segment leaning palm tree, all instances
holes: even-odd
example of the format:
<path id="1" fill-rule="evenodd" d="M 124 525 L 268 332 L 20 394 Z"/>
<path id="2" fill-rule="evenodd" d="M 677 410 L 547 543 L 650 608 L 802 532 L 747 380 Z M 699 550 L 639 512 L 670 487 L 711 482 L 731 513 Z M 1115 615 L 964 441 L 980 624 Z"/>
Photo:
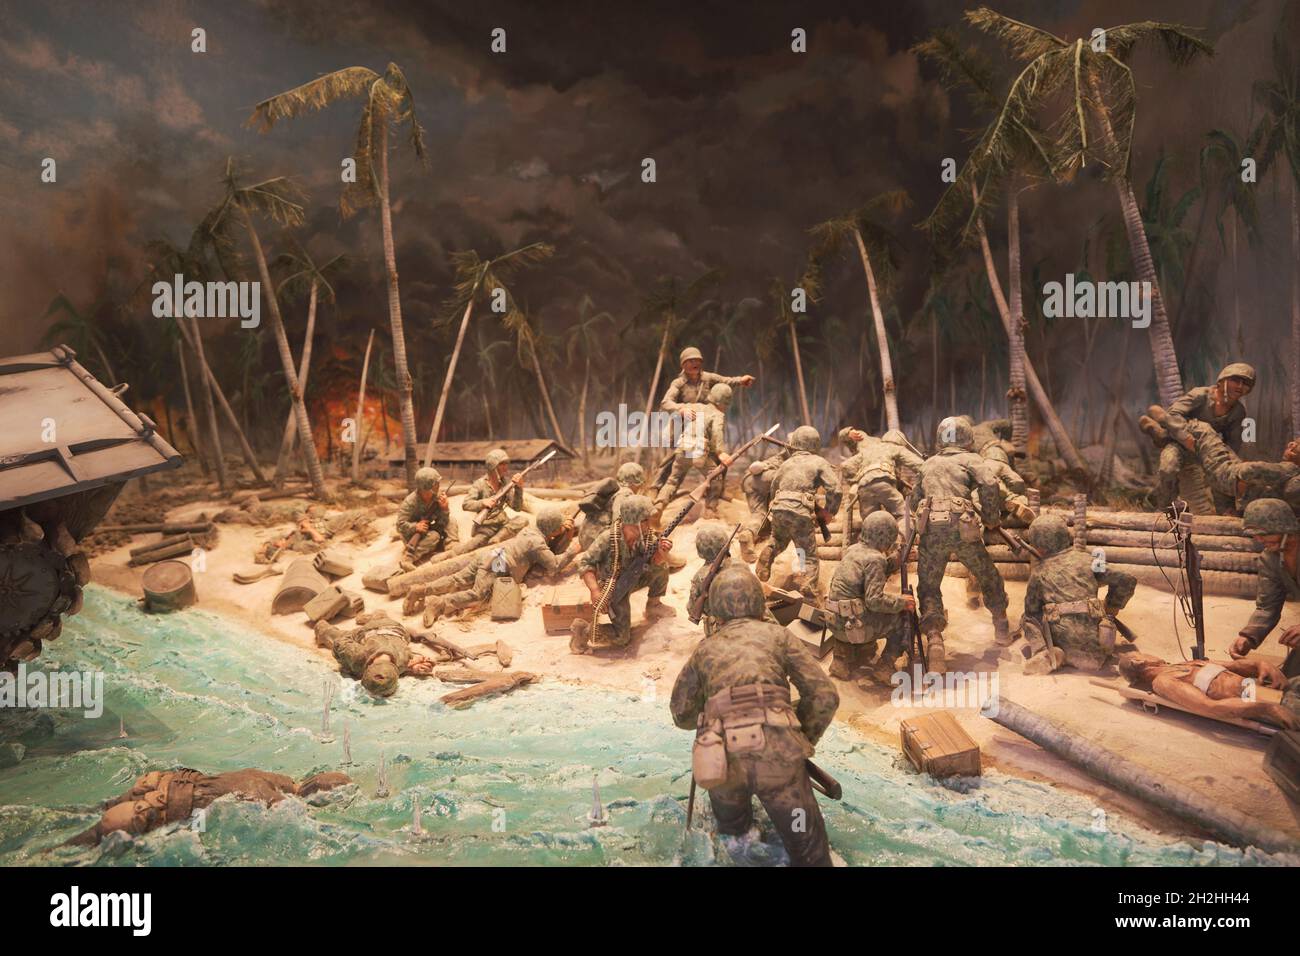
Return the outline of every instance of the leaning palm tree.
<path id="1" fill-rule="evenodd" d="M 820 260 L 838 250 L 845 239 L 851 235 L 854 239 L 866 279 L 878 346 L 886 416 L 889 428 L 894 431 L 900 428 L 896 389 L 887 334 L 879 296 L 879 286 L 888 286 L 896 270 L 900 255 L 900 243 L 884 221 L 898 216 L 910 201 L 906 191 L 898 190 L 879 194 L 845 216 L 829 220 L 814 227 L 811 231 L 817 243 L 813 255 Z"/>
<path id="2" fill-rule="evenodd" d="M 1258 158 L 1258 168 L 1261 173 L 1268 171 L 1280 157 L 1285 157 L 1286 164 L 1277 163 L 1279 171 L 1290 170 L 1291 256 L 1291 325 L 1292 337 L 1289 366 L 1291 419 L 1293 437 L 1300 437 L 1300 57 L 1295 57 L 1283 42 L 1280 30 L 1274 39 L 1273 55 L 1274 75 L 1271 79 L 1257 81 L 1253 87 L 1254 99 L 1264 107 L 1266 113 L 1251 136 L 1250 153 Z"/>
<path id="3" fill-rule="evenodd" d="M 1013 120 L 1027 118 L 1049 107 L 1064 104 L 1052 123 L 1051 160 L 1057 180 L 1067 180 L 1090 162 L 1101 165 L 1116 188 L 1137 278 L 1151 289 L 1151 318 L 1149 333 L 1160 403 L 1169 405 L 1182 394 L 1182 384 L 1169 321 L 1138 204 L 1130 180 L 1137 83 L 1127 62 L 1138 45 L 1159 41 L 1168 60 L 1180 67 L 1202 55 L 1211 56 L 1214 48 L 1178 24 L 1144 21 L 1108 28 L 1094 40 L 1064 38 L 983 7 L 965 14 L 968 22 L 1005 42 L 1014 58 L 1026 64 L 1013 83 L 990 139 L 987 160 L 988 167 L 1010 169 L 1016 156 L 1010 137 L 1000 135 Z M 974 205 L 977 212 L 985 194 L 981 192 Z M 1092 136 L 1094 126 L 1101 136 Z"/>
<path id="4" fill-rule="evenodd" d="M 345 219 L 360 209 L 378 203 L 388 286 L 388 304 L 405 448 L 405 465 L 407 484 L 413 488 L 417 456 L 417 437 L 400 301 L 391 218 L 388 161 L 388 140 L 390 129 L 408 122 L 410 143 L 417 157 L 423 162 L 425 154 L 422 128 L 415 116 L 412 92 L 399 66 L 389 63 L 383 75 L 364 67 L 350 67 L 331 73 L 258 103 L 247 122 L 258 124 L 265 133 L 280 119 L 290 119 L 350 97 L 365 98 L 355 147 L 355 181 L 345 185 L 339 206 Z"/>
<path id="5" fill-rule="evenodd" d="M 449 323 L 459 311 L 461 318 L 456 340 L 452 351 L 426 449 L 424 463 L 427 467 L 432 459 L 434 446 L 443 421 L 454 375 L 474 306 L 482 293 L 494 298 L 497 289 L 505 290 L 505 281 L 513 277 L 520 268 L 546 260 L 554 254 L 554 247 L 544 242 L 534 242 L 488 260 L 482 260 L 474 249 L 452 254 L 456 279 L 452 297 L 443 306 Z"/>
<path id="6" fill-rule="evenodd" d="M 248 236 L 267 303 L 284 374 L 294 408 L 309 479 L 315 496 L 321 499 L 328 497 L 301 386 L 284 326 L 275 287 L 255 223 L 255 217 L 264 217 L 282 226 L 300 225 L 305 219 L 296 188 L 285 176 L 247 185 L 241 184 L 232 159 L 228 158 L 223 183 L 226 191 L 221 202 L 208 215 L 204 224 L 211 234 L 233 244 L 233 230 L 237 224 L 242 224 Z"/>

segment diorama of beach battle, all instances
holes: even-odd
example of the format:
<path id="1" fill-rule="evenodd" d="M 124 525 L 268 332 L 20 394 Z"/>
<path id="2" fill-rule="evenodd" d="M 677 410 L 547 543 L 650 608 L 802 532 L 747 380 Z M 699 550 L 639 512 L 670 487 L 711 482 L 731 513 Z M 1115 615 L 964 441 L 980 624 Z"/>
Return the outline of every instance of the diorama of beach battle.
<path id="1" fill-rule="evenodd" d="M 1300 865 L 1300 0 L 703 4 L 366 2 L 2 0 L 0 21 L 0 863 L 7 867 L 283 866 L 648 867 L 1281 867 Z"/>

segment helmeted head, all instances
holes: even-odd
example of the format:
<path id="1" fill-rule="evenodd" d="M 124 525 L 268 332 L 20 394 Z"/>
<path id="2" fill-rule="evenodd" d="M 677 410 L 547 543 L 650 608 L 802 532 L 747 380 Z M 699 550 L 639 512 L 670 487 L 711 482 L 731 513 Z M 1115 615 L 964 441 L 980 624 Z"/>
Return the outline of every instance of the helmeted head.
<path id="1" fill-rule="evenodd" d="M 619 519 L 623 525 L 638 525 L 650 518 L 653 511 L 653 504 L 649 498 L 641 495 L 628 495 L 621 501 Z"/>
<path id="2" fill-rule="evenodd" d="M 882 441 L 888 442 L 903 447 L 908 447 L 908 443 L 903 431 L 896 429 L 889 429 L 882 436 Z"/>
<path id="3" fill-rule="evenodd" d="M 788 443 L 796 450 L 817 453 L 821 448 L 821 438 L 817 429 L 811 426 L 804 425 L 797 428 L 790 434 Z"/>
<path id="4" fill-rule="evenodd" d="M 1273 498 L 1261 498 L 1250 502 L 1246 507 L 1243 514 L 1243 528 L 1247 534 L 1257 536 L 1292 534 L 1300 531 L 1300 523 L 1291 507 L 1284 500 Z"/>
<path id="5" fill-rule="evenodd" d="M 494 471 L 499 468 L 502 464 L 508 462 L 509 458 L 507 452 L 503 449 L 498 448 L 490 451 L 485 458 L 485 463 L 486 467 L 489 472 Z"/>
<path id="6" fill-rule="evenodd" d="M 645 473 L 643 467 L 635 462 L 625 462 L 619 466 L 616 475 L 616 480 L 619 485 L 626 488 L 631 487 L 641 487 L 645 482 Z"/>
<path id="7" fill-rule="evenodd" d="M 1256 382 L 1256 371 L 1249 363 L 1240 362 L 1227 364 L 1220 372 L 1217 381 L 1221 383 L 1224 379 L 1233 378 L 1238 378 L 1243 380 L 1248 389 L 1252 389 Z"/>
<path id="8" fill-rule="evenodd" d="M 391 658 L 386 655 L 381 655 L 366 665 L 361 678 L 361 682 L 365 690 L 375 697 L 390 697 L 398 688 L 398 670 Z"/>
<path id="9" fill-rule="evenodd" d="M 761 619 L 766 607 L 762 586 L 751 570 L 742 565 L 732 564 L 720 571 L 715 577 L 708 594 L 710 614 L 722 621 L 744 618 Z"/>
<path id="10" fill-rule="evenodd" d="M 722 525 L 715 522 L 710 522 L 700 526 L 697 531 L 695 541 L 697 554 L 706 561 L 712 561 L 717 555 L 728 543 L 728 532 Z"/>
<path id="11" fill-rule="evenodd" d="M 1058 515 L 1044 514 L 1033 519 L 1026 532 L 1026 541 L 1045 556 L 1058 553 L 1072 546 L 1073 539 L 1065 520 Z"/>
<path id="12" fill-rule="evenodd" d="M 683 349 L 679 356 L 679 364 L 682 368 L 686 367 L 688 361 L 696 361 L 703 362 L 703 355 L 697 347 L 691 346 Z"/>
<path id="13" fill-rule="evenodd" d="M 538 530 L 544 537 L 549 539 L 559 533 L 563 527 L 564 517 L 558 509 L 548 507 L 541 510 L 536 517 L 536 525 Z"/>
<path id="14" fill-rule="evenodd" d="M 729 407 L 732 402 L 733 395 L 731 386 L 724 383 L 716 383 L 711 388 L 708 394 L 708 399 L 709 403 L 721 409 L 725 409 Z"/>
<path id="15" fill-rule="evenodd" d="M 969 419 L 965 416 L 955 416 L 942 419 L 937 428 L 937 435 L 939 447 L 953 447 L 968 451 L 973 445 L 973 429 Z"/>
<path id="16" fill-rule="evenodd" d="M 897 541 L 898 533 L 898 527 L 896 519 L 886 511 L 880 510 L 871 513 L 864 518 L 860 532 L 860 539 L 866 546 L 882 553 L 892 551 Z"/>
<path id="17" fill-rule="evenodd" d="M 441 479 L 441 475 L 435 468 L 429 467 L 423 467 L 416 472 L 415 481 L 416 489 L 420 491 L 432 491 L 437 489 L 440 484 Z"/>

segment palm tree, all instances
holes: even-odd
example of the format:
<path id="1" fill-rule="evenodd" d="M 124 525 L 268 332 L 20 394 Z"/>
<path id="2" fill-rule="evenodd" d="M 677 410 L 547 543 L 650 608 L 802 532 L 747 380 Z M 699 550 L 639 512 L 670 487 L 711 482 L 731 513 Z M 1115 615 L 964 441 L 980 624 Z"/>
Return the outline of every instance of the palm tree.
<path id="1" fill-rule="evenodd" d="M 232 232 L 237 219 L 242 223 L 249 239 L 269 311 L 283 371 L 294 408 L 305 461 L 314 496 L 322 500 L 328 497 L 301 386 L 284 326 L 275 287 L 255 223 L 254 216 L 263 216 L 282 226 L 300 225 L 304 218 L 296 187 L 283 176 L 248 185 L 241 184 L 232 159 L 228 159 L 223 180 L 226 195 L 205 220 L 207 232 L 233 245 Z"/>
<path id="2" fill-rule="evenodd" d="M 513 277 L 520 268 L 544 261 L 553 255 L 554 247 L 544 242 L 534 242 L 485 261 L 480 258 L 475 250 L 453 253 L 452 258 L 456 278 L 452 297 L 443 306 L 449 321 L 453 320 L 456 312 L 461 312 L 460 324 L 430 432 L 424 462 L 427 467 L 431 463 L 434 446 L 442 424 L 454 375 L 474 305 L 479 294 L 486 291 L 490 297 L 498 288 L 505 291 L 505 281 Z"/>
<path id="3" fill-rule="evenodd" d="M 607 311 L 593 312 L 594 304 L 589 295 L 584 294 L 577 306 L 578 322 L 570 328 L 567 338 L 567 355 L 570 362 L 574 360 L 576 351 L 582 350 L 584 370 L 578 406 L 578 422 L 579 440 L 584 468 L 590 468 L 590 448 L 587 434 L 586 413 L 591 375 L 591 355 L 600 349 L 600 338 L 596 331 L 601 325 L 615 321 L 613 315 Z"/>
<path id="4" fill-rule="evenodd" d="M 338 271 L 346 261 L 344 255 L 337 255 L 318 267 L 307 251 L 295 242 L 295 252 L 280 254 L 273 265 L 293 270 L 281 282 L 275 294 L 287 293 L 296 298 L 306 293 L 308 301 L 306 327 L 298 374 L 300 386 L 305 394 L 310 366 L 318 301 L 322 297 L 326 303 L 335 303 L 335 293 L 328 277 Z M 281 481 L 288 470 L 294 444 L 298 436 L 296 410 L 291 406 L 283 431 L 275 476 L 276 481 Z"/>
<path id="5" fill-rule="evenodd" d="M 802 357 L 798 339 L 797 323 L 801 314 L 794 311 L 792 304 L 792 289 L 778 277 L 771 277 L 768 286 L 768 296 L 777 313 L 773 329 L 777 331 L 784 329 L 790 337 L 791 351 L 794 364 L 801 423 L 810 427 L 813 423 L 803 371 Z M 810 258 L 803 275 L 793 288 L 803 289 L 808 301 L 818 301 L 821 289 L 821 274 L 814 257 Z"/>
<path id="6" fill-rule="evenodd" d="M 825 221 L 810 230 L 818 243 L 813 255 L 819 260 L 839 249 L 844 239 L 851 235 L 855 242 L 866 278 L 870 305 L 874 321 L 879 352 L 886 415 L 889 429 L 900 429 L 896 391 L 888 339 L 878 293 L 878 272 L 882 284 L 887 287 L 898 263 L 900 246 L 896 237 L 881 220 L 898 216 L 910 201 L 905 191 L 897 190 L 879 194 L 845 216 Z"/>
<path id="7" fill-rule="evenodd" d="M 417 157 L 423 162 L 425 154 L 422 128 L 415 116 L 412 92 L 399 66 L 389 63 L 383 75 L 364 67 L 351 67 L 330 73 L 257 104 L 247 122 L 258 124 L 265 133 L 278 121 L 323 108 L 345 98 L 365 97 L 355 148 L 356 181 L 345 185 L 339 206 L 345 219 L 361 208 L 378 202 L 388 285 L 388 305 L 401 410 L 407 485 L 413 488 L 417 456 L 417 439 L 412 397 L 412 384 L 407 359 L 392 231 L 388 163 L 388 140 L 390 129 L 409 122 L 409 141 Z"/>
<path id="8" fill-rule="evenodd" d="M 990 141 L 989 168 L 1004 166 L 1014 160 L 1014 151 L 1004 134 L 1009 123 L 1027 118 L 1049 104 L 1066 103 L 1053 123 L 1052 164 L 1057 179 L 1068 179 L 1091 160 L 1100 164 L 1114 184 L 1119 199 L 1130 250 L 1138 278 L 1151 288 L 1151 320 L 1149 332 L 1160 402 L 1168 406 L 1182 394 L 1182 384 L 1169 321 L 1138 204 L 1131 185 L 1130 157 L 1135 119 L 1136 83 L 1127 61 L 1137 45 L 1159 40 L 1168 59 L 1176 66 L 1186 65 L 1200 55 L 1212 56 L 1213 48 L 1178 24 L 1144 21 L 1105 29 L 1104 48 L 1095 50 L 1091 41 L 1081 38 L 1071 41 L 982 7 L 966 13 L 968 22 L 1005 42 L 1014 58 L 1027 64 L 1012 84 Z M 1100 143 L 1090 136 L 1089 114 L 1101 132 Z"/>
<path id="9" fill-rule="evenodd" d="M 1215 129 L 1206 134 L 1207 143 L 1200 152 L 1200 178 L 1203 197 L 1202 218 L 1208 214 L 1214 217 L 1221 244 L 1228 247 L 1232 273 L 1233 297 L 1233 318 L 1232 347 L 1239 353 L 1245 349 L 1240 310 L 1238 268 L 1238 228 L 1245 227 L 1247 241 L 1253 246 L 1257 242 L 1259 233 L 1259 213 L 1253 185 L 1242 181 L 1243 162 L 1248 154 L 1230 131 Z M 1189 282 L 1195 277 L 1195 260 L 1200 248 L 1199 239 L 1201 228 L 1198 223 L 1197 240 L 1193 246 L 1185 272 Z M 1226 217 L 1229 237 L 1224 237 L 1224 221 Z"/>
<path id="10" fill-rule="evenodd" d="M 61 313 L 64 317 L 49 325 L 41 341 L 47 345 L 66 342 L 80 355 L 89 357 L 92 353 L 102 365 L 102 370 L 110 385 L 115 387 L 117 383 L 113 369 L 104 351 L 104 341 L 102 333 L 96 323 L 84 316 L 61 291 L 50 302 L 40 321 L 43 326 L 54 316 Z M 92 315 L 98 311 L 98 304 L 90 309 Z M 82 360 L 88 366 L 93 367 L 87 357 Z"/>
<path id="11" fill-rule="evenodd" d="M 1250 138 L 1250 153 L 1258 158 L 1258 168 L 1261 173 L 1268 171 L 1280 156 L 1284 156 L 1291 175 L 1290 188 L 1291 236 L 1291 325 L 1292 337 L 1289 371 L 1292 436 L 1300 438 L 1300 58 L 1294 57 L 1282 40 L 1283 31 L 1274 36 L 1273 57 L 1274 75 L 1271 79 L 1258 81 L 1252 86 L 1255 99 L 1266 111 Z"/>

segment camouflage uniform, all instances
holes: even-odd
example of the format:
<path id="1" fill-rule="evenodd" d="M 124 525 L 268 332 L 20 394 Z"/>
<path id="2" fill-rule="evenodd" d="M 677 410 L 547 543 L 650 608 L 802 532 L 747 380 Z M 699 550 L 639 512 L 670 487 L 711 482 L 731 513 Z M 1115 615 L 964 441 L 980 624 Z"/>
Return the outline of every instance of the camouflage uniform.
<path id="1" fill-rule="evenodd" d="M 523 511 L 523 488 L 516 486 L 506 496 L 501 506 L 490 516 L 474 527 L 462 551 L 472 551 L 489 544 L 504 541 L 517 534 L 528 525 L 527 518 L 521 515 L 508 518 L 505 508 L 509 508 L 515 511 Z M 507 460 L 504 451 L 495 450 L 487 456 L 488 473 L 477 479 L 472 483 L 462 502 L 463 510 L 472 514 L 484 510 L 487 500 L 493 497 L 509 479 L 499 479 L 495 470 L 501 462 Z"/>
<path id="2" fill-rule="evenodd" d="M 635 493 L 646 482 L 643 468 L 635 462 L 625 462 L 619 468 L 615 478 L 606 478 L 578 503 L 578 509 L 585 515 L 579 534 L 579 546 L 586 551 L 600 534 L 607 531 L 623 497 Z"/>
<path id="3" fill-rule="evenodd" d="M 422 468 L 416 473 L 417 490 L 408 494 L 399 507 L 396 528 L 403 541 L 409 543 L 412 537 L 418 533 L 416 526 L 421 520 L 429 519 L 429 530 L 406 558 L 412 564 L 423 563 L 436 554 L 452 550 L 459 542 L 459 532 L 456 522 L 452 520 L 449 511 L 438 504 L 438 486 L 441 476 L 434 468 Z M 420 499 L 420 490 L 433 492 L 434 498 L 427 504 Z"/>
<path id="4" fill-rule="evenodd" d="M 1273 462 L 1243 461 L 1211 426 L 1201 421 L 1189 421 L 1183 432 L 1192 437 L 1195 443 L 1197 460 L 1205 472 L 1212 490 L 1224 499 L 1236 499 L 1237 507 L 1243 508 L 1252 501 L 1261 498 L 1279 498 L 1286 501 L 1294 510 L 1300 511 L 1300 467 L 1289 461 Z"/>
<path id="5" fill-rule="evenodd" d="M 1031 570 L 1027 586 L 1021 629 L 1029 648 L 1035 652 L 1047 651 L 1046 636 L 1050 636 L 1052 645 L 1063 653 L 1063 660 L 1049 662 L 1047 669 L 1051 670 L 1063 663 L 1082 669 L 1096 670 L 1104 666 L 1113 655 L 1134 650 L 1136 646 L 1126 641 L 1116 642 L 1115 615 L 1127 605 L 1135 590 L 1137 581 L 1132 574 L 1109 567 L 1103 571 L 1095 571 L 1092 554 L 1073 548 L 1073 538 L 1063 519 L 1054 515 L 1043 515 L 1034 520 L 1026 534 L 1027 540 L 1045 556 Z M 1098 586 L 1107 585 L 1104 602 L 1097 599 Z"/>
<path id="6" fill-rule="evenodd" d="M 1246 625 L 1239 632 L 1240 636 L 1246 638 L 1252 649 L 1257 648 L 1278 624 L 1286 600 L 1300 600 L 1300 583 L 1285 566 L 1282 551 L 1261 551 L 1258 557 L 1258 575 L 1256 607 Z M 1263 535 L 1281 534 L 1287 536 L 1285 541 L 1300 532 L 1300 521 L 1285 502 L 1277 499 L 1258 499 L 1246 507 L 1243 524 L 1247 533 Z"/>
<path id="7" fill-rule="evenodd" d="M 728 533 L 721 525 L 709 524 L 699 528 L 696 533 L 696 546 L 697 554 L 704 562 L 694 575 L 690 585 L 687 607 L 693 607 L 702 592 L 703 582 L 709 571 L 712 562 L 728 540 Z M 704 611 L 701 620 L 706 638 L 721 624 L 710 612 L 707 595 L 703 602 Z M 777 624 L 775 616 L 765 605 L 763 619 Z M 719 566 L 719 575 L 721 570 L 732 565 L 732 557 L 724 557 Z"/>
<path id="8" fill-rule="evenodd" d="M 331 649 L 344 675 L 360 680 L 367 691 L 376 696 L 391 696 L 397 689 L 397 678 L 405 672 L 410 662 L 409 634 L 404 626 L 388 617 L 384 612 L 357 616 L 357 627 L 346 630 L 322 621 L 316 626 L 316 644 Z M 387 655 L 393 660 L 391 665 L 375 660 L 382 655 Z"/>
<path id="9" fill-rule="evenodd" d="M 897 545 L 898 529 L 894 518 L 887 512 L 874 512 L 864 518 L 860 540 L 845 550 L 829 585 L 827 607 L 832 613 L 832 676 L 849 680 L 855 667 L 868 663 L 879 640 L 884 639 L 886 643 L 881 659 L 882 664 L 891 664 L 903 650 L 903 613 L 907 606 L 902 595 L 887 593 L 885 589 L 890 563 L 888 555 Z"/>
<path id="10" fill-rule="evenodd" d="M 701 641 L 679 674 L 672 690 L 671 713 L 677 727 L 697 730 L 697 738 L 747 720 L 752 726 L 755 712 L 761 721 L 760 734 L 750 736 L 748 749 L 728 745 L 725 781 L 709 790 L 710 801 L 720 834 L 744 835 L 753 825 L 753 796 L 757 796 L 779 834 L 794 866 L 832 865 L 825 825 L 804 765 L 838 708 L 838 693 L 809 651 L 782 627 L 758 619 L 764 606 L 762 587 L 747 569 L 734 565 L 718 575 L 710 589 L 710 604 L 723 623 L 713 634 Z M 790 708 L 789 688 L 792 683 L 799 693 L 797 709 Z M 742 710 L 747 694 L 750 705 Z M 753 701 L 764 709 L 755 711 Z"/>
<path id="11" fill-rule="evenodd" d="M 741 489 L 745 496 L 749 513 L 737 538 L 745 562 L 753 562 L 757 556 L 753 549 L 765 533 L 763 528 L 771 499 L 771 482 L 777 470 L 788 458 L 788 451 L 782 450 L 780 454 L 763 459 L 751 464 L 741 482 Z"/>
<path id="12" fill-rule="evenodd" d="M 993 527 L 1000 521 L 1001 506 L 999 485 L 982 457 L 970 451 L 971 431 L 968 424 L 950 417 L 939 423 L 940 452 L 925 461 L 910 499 L 913 511 L 918 514 L 919 535 L 917 585 L 921 628 L 927 640 L 927 655 L 934 671 L 942 671 L 943 653 L 942 633 L 947 624 L 941 586 L 948 559 L 955 556 L 977 580 L 986 606 L 992 613 L 999 643 L 1007 642 L 1006 609 L 1008 602 L 1003 582 L 983 542 L 983 525 L 976 511 L 974 497 L 979 497 L 979 514 L 994 515 Z M 918 510 L 924 501 L 925 512 Z"/>
<path id="13" fill-rule="evenodd" d="M 657 546 L 658 535 L 644 535 L 634 549 L 629 547 L 621 532 L 621 524 L 616 523 L 608 533 L 597 538 L 593 545 L 578 557 L 576 566 L 579 577 L 590 570 L 604 585 L 610 585 L 616 561 L 620 574 L 635 554 L 643 554 Z M 621 600 L 611 603 L 605 610 L 613 626 L 613 636 L 610 643 L 618 647 L 626 647 L 632 641 L 630 598 L 632 592 L 647 588 L 648 598 L 660 598 L 666 594 L 670 570 L 666 562 L 652 563 L 647 564 L 634 587 Z M 621 505 L 622 509 L 649 504 L 642 496 L 628 496 Z"/>
<path id="14" fill-rule="evenodd" d="M 1187 424 L 1192 421 L 1203 421 L 1215 430 L 1234 453 L 1240 454 L 1242 423 L 1247 414 L 1243 401 L 1237 401 L 1222 415 L 1216 415 L 1214 408 L 1216 387 L 1200 387 L 1192 389 L 1168 407 L 1162 423 L 1173 440 L 1161 449 L 1157 471 L 1158 480 L 1165 496 L 1171 499 L 1178 484 L 1179 474 L 1188 466 L 1196 466 L 1193 453 L 1181 444 L 1188 436 Z M 1220 372 L 1219 381 L 1229 377 L 1247 378 L 1253 386 L 1255 375 L 1253 368 L 1243 363 L 1232 363 Z M 1215 504 L 1220 508 L 1228 506 L 1232 503 L 1221 495 L 1215 495 Z"/>
<path id="15" fill-rule="evenodd" d="M 841 465 L 841 473 L 856 484 L 859 509 L 862 518 L 878 510 L 884 510 L 897 520 L 902 520 L 904 499 L 899 489 L 899 482 L 904 475 L 913 474 L 921 468 L 924 459 L 896 440 L 879 439 L 868 436 L 854 456 Z"/>
<path id="16" fill-rule="evenodd" d="M 815 514 L 817 491 L 824 488 L 827 510 L 832 513 L 838 510 L 841 502 L 838 477 L 830 464 L 815 452 L 820 449 L 820 437 L 814 428 L 802 425 L 791 436 L 791 444 L 796 450 L 777 470 L 772 481 L 772 499 L 769 513 L 773 539 L 765 545 L 758 558 L 756 572 L 760 580 L 768 580 L 774 559 L 792 543 L 804 552 L 800 588 L 806 596 L 814 597 L 817 591 L 820 566 L 817 549 Z"/>
<path id="17" fill-rule="evenodd" d="M 660 511 L 673 499 L 687 474 L 694 468 L 706 473 L 719 464 L 726 451 L 725 433 L 726 429 L 725 410 L 731 399 L 730 387 L 720 383 L 709 392 L 710 405 L 699 410 L 691 421 L 686 423 L 682 438 L 674 455 L 670 474 L 656 495 L 655 506 Z M 704 511 L 706 518 L 715 515 L 724 490 L 725 474 L 713 479 L 705 492 Z"/>

